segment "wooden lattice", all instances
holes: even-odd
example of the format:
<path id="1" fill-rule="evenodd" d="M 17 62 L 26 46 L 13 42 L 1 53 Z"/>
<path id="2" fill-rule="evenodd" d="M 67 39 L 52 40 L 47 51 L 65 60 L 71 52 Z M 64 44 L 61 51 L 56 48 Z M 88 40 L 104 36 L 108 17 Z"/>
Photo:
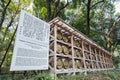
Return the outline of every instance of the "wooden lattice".
<path id="1" fill-rule="evenodd" d="M 51 26 L 50 37 L 50 42 L 49 65 L 51 72 L 56 74 L 65 73 L 72 73 L 88 71 L 104 70 L 108 70 L 113 68 L 112 57 L 110 53 L 98 45 L 83 34 L 63 21 L 63 20 L 58 17 L 49 22 Z"/>

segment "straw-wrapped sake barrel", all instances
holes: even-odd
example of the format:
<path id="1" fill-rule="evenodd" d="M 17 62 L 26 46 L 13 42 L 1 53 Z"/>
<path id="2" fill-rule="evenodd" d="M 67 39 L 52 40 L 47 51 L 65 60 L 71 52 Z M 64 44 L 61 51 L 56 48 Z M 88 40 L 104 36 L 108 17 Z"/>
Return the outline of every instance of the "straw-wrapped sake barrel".
<path id="1" fill-rule="evenodd" d="M 103 64 L 103 68 L 105 68 L 105 64 L 103 62 L 102 66 Z"/>
<path id="2" fill-rule="evenodd" d="M 75 56 L 77 57 L 81 57 L 81 51 L 76 49 L 75 52 Z"/>
<path id="3" fill-rule="evenodd" d="M 57 58 L 57 60 L 56 65 L 57 69 L 61 69 L 63 65 L 62 58 Z"/>
<path id="4" fill-rule="evenodd" d="M 65 58 L 63 61 L 64 68 L 67 69 L 69 68 L 70 64 L 69 63 L 69 59 Z"/>
<path id="5" fill-rule="evenodd" d="M 57 53 L 62 53 L 62 45 L 61 44 L 57 44 Z"/>
<path id="6" fill-rule="evenodd" d="M 74 46 L 79 47 L 80 45 L 78 40 L 76 39 L 74 39 L 74 43 L 73 41 Z"/>
<path id="7" fill-rule="evenodd" d="M 65 42 L 69 42 L 69 36 L 67 34 L 63 34 L 63 41 Z"/>
<path id="8" fill-rule="evenodd" d="M 100 56 L 98 54 L 97 57 L 98 61 L 100 61 Z"/>
<path id="9" fill-rule="evenodd" d="M 89 68 L 90 68 L 90 66 L 89 61 L 84 62 L 86 63 L 86 67 Z"/>
<path id="10" fill-rule="evenodd" d="M 99 64 L 99 68 L 102 68 L 102 66 L 100 62 L 97 64 Z"/>
<path id="11" fill-rule="evenodd" d="M 97 68 L 97 66 L 96 62 L 93 62 L 94 69 L 95 68 Z"/>
<path id="12" fill-rule="evenodd" d="M 76 60 L 75 62 L 76 68 L 79 68 L 79 70 L 82 66 L 82 64 L 80 60 Z"/>
<path id="13" fill-rule="evenodd" d="M 54 35 L 54 28 L 50 28 L 50 34 L 53 35 Z"/>
<path id="14" fill-rule="evenodd" d="M 91 69 L 92 67 L 93 62 L 89 62 L 90 66 Z"/>
<path id="15" fill-rule="evenodd" d="M 85 53 L 86 60 L 87 59 L 91 58 L 90 57 L 89 53 Z"/>
<path id="16" fill-rule="evenodd" d="M 90 58 L 91 60 L 90 54 L 87 54 L 89 60 Z"/>
<path id="17" fill-rule="evenodd" d="M 96 56 L 94 54 L 93 56 L 93 60 L 96 60 Z"/>
<path id="18" fill-rule="evenodd" d="M 89 45 L 85 44 L 84 46 L 85 50 L 89 51 Z"/>
<path id="19" fill-rule="evenodd" d="M 91 55 L 91 59 L 94 60 L 93 55 Z"/>
<path id="20" fill-rule="evenodd" d="M 58 40 L 62 40 L 62 35 L 61 31 L 58 31 L 57 34 L 57 38 Z"/>
<path id="21" fill-rule="evenodd" d="M 67 46 L 63 46 L 62 49 L 63 49 L 63 53 L 66 55 L 70 54 L 69 53 L 69 48 Z"/>

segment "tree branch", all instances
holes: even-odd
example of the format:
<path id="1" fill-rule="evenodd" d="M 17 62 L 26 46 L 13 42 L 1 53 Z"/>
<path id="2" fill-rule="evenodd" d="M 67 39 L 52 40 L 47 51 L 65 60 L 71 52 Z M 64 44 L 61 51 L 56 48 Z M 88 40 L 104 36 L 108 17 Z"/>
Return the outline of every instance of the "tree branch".
<path id="1" fill-rule="evenodd" d="M 5 53 L 0 64 L 0 71 L 1 73 L 1 69 L 5 59 L 10 48 L 12 42 L 14 38 L 15 34 L 17 30 L 17 26 L 12 36 L 7 48 L 6 49 Z"/>
<path id="2" fill-rule="evenodd" d="M 91 8 L 102 2 L 104 2 L 104 0 L 100 0 L 102 1 L 99 1 L 92 5 Z"/>
<path id="3" fill-rule="evenodd" d="M 7 32 L 9 28 L 12 24 L 13 23 L 16 16 L 19 11 L 20 3 L 17 8 L 15 13 L 14 14 L 11 18 L 11 19 L 6 28 L 4 36 L 2 41 L 3 43 L 7 34 Z"/>
<path id="4" fill-rule="evenodd" d="M 51 19 L 51 7 L 50 3 L 51 5 L 51 0 L 46 0 L 47 13 L 47 19 L 45 20 L 50 21 Z"/>
<path id="5" fill-rule="evenodd" d="M 57 11 L 54 17 L 58 17 L 57 16 L 60 12 L 62 10 L 68 6 L 69 4 L 68 0 L 67 1 L 67 3 Z"/>
<path id="6" fill-rule="evenodd" d="M 2 17 L 0 23 L 0 30 L 1 30 L 3 22 L 4 22 L 6 11 L 11 1 L 12 0 L 9 0 L 4 9 L 2 13 Z M 3 2 L 3 4 L 4 4 L 4 3 Z"/>
<path id="7" fill-rule="evenodd" d="M 118 17 L 113 23 L 109 30 L 108 29 L 109 32 L 107 33 L 111 34 L 114 29 L 112 29 L 116 26 L 114 25 L 118 25 L 116 24 L 120 21 L 120 17 Z"/>

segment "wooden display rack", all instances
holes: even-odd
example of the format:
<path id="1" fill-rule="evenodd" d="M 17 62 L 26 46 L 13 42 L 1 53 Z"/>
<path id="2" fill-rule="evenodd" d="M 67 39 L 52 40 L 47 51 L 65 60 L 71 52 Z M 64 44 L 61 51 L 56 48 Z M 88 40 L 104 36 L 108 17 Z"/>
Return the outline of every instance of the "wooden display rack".
<path id="1" fill-rule="evenodd" d="M 61 19 L 58 17 L 49 22 L 51 26 L 50 33 L 50 43 L 49 60 L 49 66 L 51 73 L 55 74 L 68 73 L 74 73 L 74 74 L 78 72 L 91 71 L 104 70 L 108 70 L 113 68 L 112 58 L 111 54 L 101 47 L 91 40 L 89 38 L 66 23 Z"/>

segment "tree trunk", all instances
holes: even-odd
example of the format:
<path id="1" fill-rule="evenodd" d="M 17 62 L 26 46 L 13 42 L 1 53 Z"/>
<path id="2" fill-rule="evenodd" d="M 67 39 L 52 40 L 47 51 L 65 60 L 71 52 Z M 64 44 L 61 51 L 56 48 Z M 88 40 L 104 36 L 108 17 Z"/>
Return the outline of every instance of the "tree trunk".
<path id="1" fill-rule="evenodd" d="M 51 19 L 51 1 L 50 0 L 46 0 L 47 13 L 47 17 L 46 21 L 50 21 Z"/>
<path id="2" fill-rule="evenodd" d="M 88 0 L 87 6 L 87 10 L 86 21 L 86 34 L 89 35 L 90 31 L 90 10 L 91 0 Z"/>
<path id="3" fill-rule="evenodd" d="M 11 1 L 12 0 L 9 0 L 5 7 L 3 8 L 4 10 L 2 12 L 2 16 L 0 22 L 0 30 L 1 30 L 5 17 L 7 9 Z M 4 5 L 4 1 L 2 4 Z"/>

